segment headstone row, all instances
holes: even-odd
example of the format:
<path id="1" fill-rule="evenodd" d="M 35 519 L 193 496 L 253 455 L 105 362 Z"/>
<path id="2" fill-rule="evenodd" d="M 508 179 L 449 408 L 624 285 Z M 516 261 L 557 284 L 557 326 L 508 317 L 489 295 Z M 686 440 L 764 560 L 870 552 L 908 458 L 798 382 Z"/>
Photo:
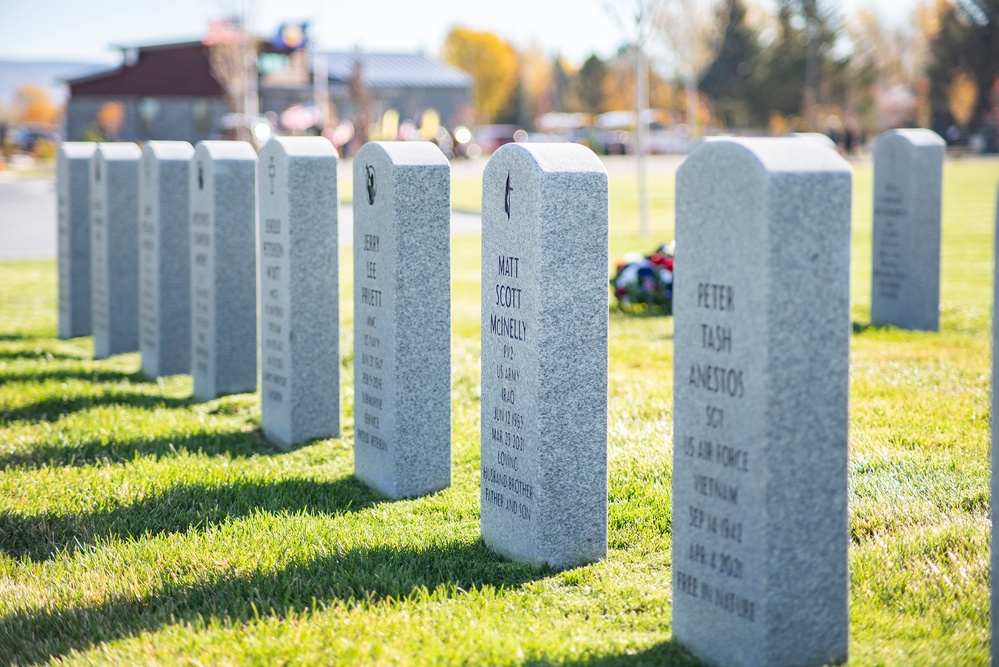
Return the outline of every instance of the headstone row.
<path id="1" fill-rule="evenodd" d="M 850 168 L 834 151 L 807 139 L 727 139 L 706 142 L 689 156 L 677 174 L 673 492 L 673 627 L 675 638 L 703 659 L 723 665 L 826 664 L 847 659 L 847 412 L 850 327 Z M 151 144 L 143 154 L 142 223 L 130 237 L 120 209 L 137 210 L 125 163 L 138 160 L 137 150 L 101 146 L 66 149 L 60 157 L 60 228 L 73 226 L 76 199 L 92 189 L 93 332 L 102 331 L 102 356 L 132 344 L 108 337 L 109 319 L 128 317 L 127 290 L 110 294 L 118 278 L 141 288 L 143 364 L 149 374 L 175 369 L 153 352 L 171 347 L 165 325 L 183 322 L 181 299 L 162 292 L 183 289 L 183 258 L 190 257 L 190 361 L 197 399 L 255 388 L 258 345 L 262 364 L 262 431 L 277 446 L 338 434 L 340 427 L 336 153 L 322 139 L 274 139 L 256 156 L 247 144 L 204 142 L 194 150 Z M 602 559 L 607 553 L 608 192 L 606 171 L 592 152 L 578 145 L 506 145 L 492 156 L 483 175 L 481 323 L 481 534 L 489 548 L 517 560 L 563 569 Z M 389 498 L 419 495 L 448 487 L 451 475 L 449 165 L 430 144 L 371 143 L 354 160 L 354 280 L 355 474 Z M 876 174 L 875 292 L 910 275 L 901 262 L 901 212 L 939 209 L 922 174 Z M 59 294 L 71 294 L 84 244 L 66 233 Z M 876 160 L 894 150 L 896 171 L 919 162 L 891 135 L 879 142 Z M 73 335 L 80 317 L 60 297 L 60 334 Z M 91 180 L 72 178 L 89 151 L 94 152 Z M 141 282 L 132 266 L 110 264 L 112 256 L 140 256 Z M 929 306 L 914 326 L 936 327 Z M 255 276 L 259 276 L 260 332 L 256 329 Z"/>

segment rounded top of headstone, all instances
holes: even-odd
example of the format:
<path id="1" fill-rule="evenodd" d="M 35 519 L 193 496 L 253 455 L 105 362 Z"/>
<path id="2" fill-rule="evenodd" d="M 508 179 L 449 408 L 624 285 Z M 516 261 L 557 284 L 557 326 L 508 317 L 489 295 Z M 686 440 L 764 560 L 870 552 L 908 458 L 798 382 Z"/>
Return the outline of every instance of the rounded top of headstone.
<path id="1" fill-rule="evenodd" d="M 148 141 L 143 147 L 142 152 L 144 156 L 152 156 L 161 160 L 190 160 L 194 153 L 194 148 L 189 142 L 181 141 Z"/>
<path id="2" fill-rule="evenodd" d="M 138 160 L 141 156 L 141 151 L 136 143 L 129 142 L 103 142 L 97 144 L 96 150 L 96 154 L 106 161 L 117 160 L 127 161 L 130 160 Z"/>
<path id="3" fill-rule="evenodd" d="M 489 161 L 501 162 L 512 158 L 516 155 L 523 155 L 535 164 L 540 171 L 548 173 L 606 173 L 606 169 L 599 157 L 590 149 L 580 144 L 568 143 L 512 143 L 503 145 L 491 156 Z"/>
<path id="4" fill-rule="evenodd" d="M 198 142 L 195 148 L 195 153 L 209 157 L 215 160 L 251 160 L 256 161 L 257 155 L 250 143 L 243 141 L 232 141 L 208 140 Z"/>
<path id="5" fill-rule="evenodd" d="M 837 150 L 837 145 L 828 135 L 818 132 L 797 132 L 790 135 L 792 137 L 804 138 L 818 143 L 834 150 Z"/>
<path id="6" fill-rule="evenodd" d="M 392 141 L 390 142 L 368 142 L 358 151 L 355 160 L 363 161 L 369 152 L 382 152 L 394 166 L 425 166 L 430 165 L 449 166 L 449 162 L 437 145 L 427 141 Z"/>
<path id="7" fill-rule="evenodd" d="M 87 159 L 93 156 L 98 144 L 94 142 L 64 142 L 59 145 L 58 152 L 65 157 L 72 158 L 80 158 Z"/>
<path id="8" fill-rule="evenodd" d="M 931 130 L 923 128 L 904 128 L 886 131 L 877 138 L 875 145 L 884 140 L 896 138 L 916 146 L 937 146 L 944 147 L 946 143 L 944 139 L 938 134 Z"/>
<path id="9" fill-rule="evenodd" d="M 314 136 L 306 137 L 293 137 L 275 136 L 268 140 L 260 150 L 261 155 L 275 151 L 279 151 L 288 156 L 303 157 L 337 157 L 337 151 L 331 142 L 327 138 Z"/>
<path id="10" fill-rule="evenodd" d="M 853 172 L 851 166 L 838 152 L 812 139 L 797 137 L 758 137 L 752 138 L 724 137 L 704 141 L 681 163 L 680 170 L 688 165 L 694 165 L 703 160 L 720 160 L 752 157 L 766 172 L 777 173 Z"/>

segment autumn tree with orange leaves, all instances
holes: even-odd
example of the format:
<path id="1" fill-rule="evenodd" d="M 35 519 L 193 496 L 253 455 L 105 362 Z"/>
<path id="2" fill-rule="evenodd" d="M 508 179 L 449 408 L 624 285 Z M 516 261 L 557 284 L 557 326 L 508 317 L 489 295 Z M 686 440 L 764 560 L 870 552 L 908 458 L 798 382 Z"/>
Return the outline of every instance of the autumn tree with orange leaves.
<path id="1" fill-rule="evenodd" d="M 514 100 L 519 76 L 519 60 L 517 51 L 512 45 L 491 32 L 481 32 L 457 25 L 448 34 L 443 45 L 442 56 L 445 61 L 468 73 L 475 81 L 474 104 L 480 123 L 492 123 Z"/>

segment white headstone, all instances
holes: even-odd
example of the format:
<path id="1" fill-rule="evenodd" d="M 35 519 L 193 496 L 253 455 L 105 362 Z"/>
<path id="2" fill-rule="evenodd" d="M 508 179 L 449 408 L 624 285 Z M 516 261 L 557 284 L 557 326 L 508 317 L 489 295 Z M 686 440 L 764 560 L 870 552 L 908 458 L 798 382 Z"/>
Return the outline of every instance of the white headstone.
<path id="1" fill-rule="evenodd" d="M 873 257 L 871 319 L 874 325 L 894 325 L 905 329 L 939 331 L 942 177 L 945 142 L 939 135 L 928 129 L 902 129 L 889 131 L 878 137 L 874 149 Z"/>
<path id="2" fill-rule="evenodd" d="M 260 153 L 258 168 L 260 235 L 261 362 L 262 366 L 262 430 L 269 441 L 283 448 L 315 438 L 335 437 L 340 433 L 338 253 L 337 242 L 337 154 L 331 143 L 323 137 L 276 137 L 267 142 Z"/>
<path id="3" fill-rule="evenodd" d="M 192 341 L 191 355 L 194 395 L 197 400 L 211 400 L 219 395 L 255 391 L 257 378 L 256 247 L 256 207 L 255 184 L 256 154 L 249 143 L 236 141 L 204 141 L 197 144 L 189 169 L 191 232 L 191 318 Z"/>
<path id="4" fill-rule="evenodd" d="M 102 359 L 118 353 L 138 351 L 138 214 L 138 167 L 141 151 L 135 143 L 100 143 L 91 162 L 91 197 L 92 203 L 91 234 L 92 324 L 95 359 Z"/>
<path id="5" fill-rule="evenodd" d="M 190 143 L 175 141 L 150 141 L 143 146 L 140 171 L 140 240 L 139 261 L 140 283 L 139 299 L 140 313 L 140 345 L 143 373 L 149 377 L 190 373 L 191 332 L 190 279 L 190 196 L 189 169 L 194 150 Z"/>
<path id="6" fill-rule="evenodd" d="M 481 514 L 483 540 L 495 552 L 519 561 L 565 569 L 605 558 L 607 543 L 608 204 L 608 180 L 603 164 L 588 148 L 575 144 L 508 144 L 494 153 L 484 170 L 482 199 Z"/>
<path id="7" fill-rule="evenodd" d="M 700 659 L 719 665 L 822 665 L 846 661 L 848 641 L 848 570 L 847 461 L 850 318 L 850 240 L 851 168 L 836 152 L 804 138 L 720 139 L 704 143 L 688 156 L 677 173 L 674 307 L 673 636 Z"/>
<path id="8" fill-rule="evenodd" d="M 64 339 L 91 334 L 91 182 L 91 161 L 97 146 L 93 142 L 65 142 L 60 145 L 57 155 L 58 259 L 58 337 Z"/>
<path id="9" fill-rule="evenodd" d="M 450 165 L 438 147 L 427 142 L 371 142 L 362 147 L 354 159 L 354 276 L 355 476 L 391 499 L 415 496 L 446 488 L 451 482 L 450 277 Z"/>

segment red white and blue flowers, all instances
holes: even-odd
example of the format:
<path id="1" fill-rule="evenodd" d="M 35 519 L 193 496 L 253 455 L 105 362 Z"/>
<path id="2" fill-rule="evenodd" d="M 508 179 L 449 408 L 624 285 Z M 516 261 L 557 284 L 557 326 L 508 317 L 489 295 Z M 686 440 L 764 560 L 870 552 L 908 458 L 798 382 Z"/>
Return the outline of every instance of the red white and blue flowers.
<path id="1" fill-rule="evenodd" d="M 649 312 L 658 311 L 666 315 L 672 314 L 673 279 L 675 242 L 661 246 L 647 257 L 637 253 L 629 253 L 617 265 L 615 275 L 609 280 L 620 307 L 625 310 L 634 311 L 648 310 Z"/>

